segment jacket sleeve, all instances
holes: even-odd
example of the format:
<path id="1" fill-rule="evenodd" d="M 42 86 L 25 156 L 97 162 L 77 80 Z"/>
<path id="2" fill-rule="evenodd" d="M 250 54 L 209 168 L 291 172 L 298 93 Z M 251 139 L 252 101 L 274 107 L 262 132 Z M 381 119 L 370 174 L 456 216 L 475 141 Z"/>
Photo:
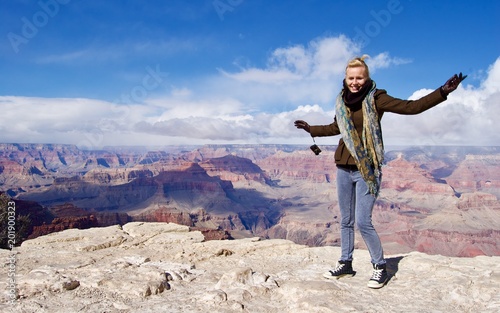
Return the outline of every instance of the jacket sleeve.
<path id="1" fill-rule="evenodd" d="M 442 93 L 440 87 L 434 91 L 423 97 L 417 100 L 404 100 L 392 97 L 393 96 L 388 95 L 386 91 L 382 89 L 377 91 L 375 95 L 375 100 L 377 108 L 380 112 L 390 112 L 399 114 L 410 115 L 418 114 L 423 112 L 429 109 L 446 100 L 446 96 Z"/>
<path id="2" fill-rule="evenodd" d="M 333 123 L 332 123 L 328 125 L 318 125 L 310 126 L 310 133 L 312 137 L 313 137 L 334 136 L 340 134 L 340 131 L 337 124 L 336 118 L 335 118 Z"/>

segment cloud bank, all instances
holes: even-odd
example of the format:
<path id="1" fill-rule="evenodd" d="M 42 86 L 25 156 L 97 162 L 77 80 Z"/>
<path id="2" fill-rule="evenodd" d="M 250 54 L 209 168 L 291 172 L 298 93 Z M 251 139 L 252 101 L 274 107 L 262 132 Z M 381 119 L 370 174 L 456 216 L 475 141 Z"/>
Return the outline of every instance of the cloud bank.
<path id="1" fill-rule="evenodd" d="M 293 120 L 302 119 L 312 124 L 329 124 L 333 119 L 333 101 L 340 88 L 346 62 L 360 53 L 360 47 L 345 36 L 317 38 L 306 46 L 300 45 L 279 48 L 271 52 L 265 67 L 240 67 L 234 72 L 220 69 L 211 77 L 196 78 L 192 85 L 171 87 L 163 94 L 148 95 L 138 103 L 121 103 L 79 98 L 44 98 L 9 96 L 0 96 L 0 105 L 3 120 L 0 126 L 1 142 L 46 143 L 75 144 L 83 148 L 94 149 L 111 145 L 140 145 L 151 146 L 185 144 L 215 144 L 286 143 L 309 144 L 311 140 L 308 134 L 293 127 Z M 428 111 L 416 116 L 384 115 L 382 125 L 386 145 L 497 145 L 500 140 L 500 124 L 496 121 L 500 111 L 500 57 L 488 68 L 488 74 L 478 88 L 468 85 L 467 80 L 443 103 Z M 391 56 L 387 51 L 371 57 L 368 61 L 371 72 L 412 61 Z M 318 138 L 317 142 L 321 144 L 336 144 L 339 138 Z M 416 90 L 410 98 L 417 99 L 432 90 Z"/>

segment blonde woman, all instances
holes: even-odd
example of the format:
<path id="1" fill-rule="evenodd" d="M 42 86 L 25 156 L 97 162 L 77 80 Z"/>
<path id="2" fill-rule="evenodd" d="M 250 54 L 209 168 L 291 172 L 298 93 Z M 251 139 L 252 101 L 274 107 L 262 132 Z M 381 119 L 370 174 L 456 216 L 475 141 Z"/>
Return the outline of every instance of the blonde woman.
<path id="1" fill-rule="evenodd" d="M 355 272 L 352 267 L 354 244 L 354 228 L 356 224 L 369 251 L 373 268 L 373 273 L 368 283 L 368 288 L 382 288 L 389 279 L 386 268 L 386 263 L 380 239 L 372 223 L 372 210 L 379 191 L 381 179 L 381 168 L 384 158 L 384 150 L 380 122 L 382 115 L 386 112 L 401 114 L 418 114 L 429 109 L 446 100 L 449 93 L 455 90 L 466 77 L 461 74 L 452 76 L 444 85 L 427 95 L 417 100 L 404 100 L 392 97 L 385 90 L 376 88 L 375 82 L 371 80 L 368 66 L 365 62 L 367 55 L 352 59 L 347 65 L 342 90 L 337 97 L 335 118 L 332 124 L 311 126 L 306 122 L 302 120 L 295 121 L 295 126 L 310 133 L 312 137 L 341 135 L 335 154 L 335 160 L 337 168 L 337 184 L 338 198 L 341 215 L 341 255 L 335 268 L 324 274 L 325 278 L 336 279 L 355 276 Z"/>

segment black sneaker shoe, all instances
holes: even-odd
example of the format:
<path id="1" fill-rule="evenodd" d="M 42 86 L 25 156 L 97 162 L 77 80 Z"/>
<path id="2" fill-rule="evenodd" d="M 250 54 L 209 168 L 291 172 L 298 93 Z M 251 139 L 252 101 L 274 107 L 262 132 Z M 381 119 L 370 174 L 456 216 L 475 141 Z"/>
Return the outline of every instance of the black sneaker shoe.
<path id="1" fill-rule="evenodd" d="M 327 272 L 323 274 L 323 278 L 324 277 L 328 279 L 338 279 L 344 277 L 353 277 L 356 273 L 357 272 L 353 271 L 352 265 L 352 261 L 344 261 L 340 260 L 337 264 L 336 268 Z"/>
<path id="2" fill-rule="evenodd" d="M 367 285 L 369 288 L 373 288 L 376 289 L 381 288 L 385 285 L 388 280 L 388 275 L 386 269 L 386 264 L 380 264 L 382 265 L 374 264 L 373 263 L 373 268 L 374 268 L 372 276 Z"/>

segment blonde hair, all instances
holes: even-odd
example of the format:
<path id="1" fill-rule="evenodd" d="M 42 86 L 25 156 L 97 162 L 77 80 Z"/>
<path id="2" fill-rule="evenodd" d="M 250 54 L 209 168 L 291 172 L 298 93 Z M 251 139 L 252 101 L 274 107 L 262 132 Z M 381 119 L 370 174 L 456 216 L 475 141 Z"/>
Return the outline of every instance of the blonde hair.
<path id="1" fill-rule="evenodd" d="M 359 67 L 364 67 L 366 71 L 367 77 L 370 78 L 369 68 L 368 67 L 364 60 L 368 58 L 369 58 L 369 56 L 365 54 L 360 57 L 357 57 L 349 61 L 346 67 L 346 73 L 348 68 Z"/>

